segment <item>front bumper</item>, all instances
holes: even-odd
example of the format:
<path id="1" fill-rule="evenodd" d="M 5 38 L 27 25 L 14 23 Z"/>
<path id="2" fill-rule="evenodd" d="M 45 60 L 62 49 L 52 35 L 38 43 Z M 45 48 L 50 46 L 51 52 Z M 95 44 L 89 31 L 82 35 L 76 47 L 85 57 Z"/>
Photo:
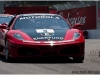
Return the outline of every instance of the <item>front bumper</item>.
<path id="1" fill-rule="evenodd" d="M 9 52 L 10 57 L 24 58 L 25 57 L 33 57 L 48 56 L 60 56 L 64 57 L 62 56 L 71 57 L 80 57 L 84 56 L 84 41 L 80 42 L 82 41 L 77 41 L 62 43 L 56 43 L 52 45 L 54 46 L 49 45 L 51 44 L 45 43 L 46 44 L 42 43 L 36 43 L 38 44 L 30 43 L 23 42 L 21 43 L 15 42 L 11 40 L 8 40 L 8 42 L 9 46 L 8 44 Z"/>

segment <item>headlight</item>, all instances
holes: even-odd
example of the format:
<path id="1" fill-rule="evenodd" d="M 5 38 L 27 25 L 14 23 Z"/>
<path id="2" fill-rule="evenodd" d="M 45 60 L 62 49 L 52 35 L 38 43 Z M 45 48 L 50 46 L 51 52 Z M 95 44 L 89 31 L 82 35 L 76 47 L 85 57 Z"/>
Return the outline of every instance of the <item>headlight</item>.
<path id="1" fill-rule="evenodd" d="M 73 36 L 73 39 L 75 39 L 79 38 L 81 34 L 77 32 L 75 32 Z"/>
<path id="2" fill-rule="evenodd" d="M 23 40 L 23 38 L 20 34 L 16 33 L 12 35 L 13 37 L 19 40 Z"/>

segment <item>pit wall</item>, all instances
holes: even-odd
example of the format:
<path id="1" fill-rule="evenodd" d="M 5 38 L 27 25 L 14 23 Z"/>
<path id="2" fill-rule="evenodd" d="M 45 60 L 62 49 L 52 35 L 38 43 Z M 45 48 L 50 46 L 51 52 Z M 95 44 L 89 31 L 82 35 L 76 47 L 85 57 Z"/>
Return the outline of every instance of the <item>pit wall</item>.
<path id="1" fill-rule="evenodd" d="M 92 30 L 86 30 L 88 33 L 88 39 L 100 39 L 100 29 L 96 29 Z"/>

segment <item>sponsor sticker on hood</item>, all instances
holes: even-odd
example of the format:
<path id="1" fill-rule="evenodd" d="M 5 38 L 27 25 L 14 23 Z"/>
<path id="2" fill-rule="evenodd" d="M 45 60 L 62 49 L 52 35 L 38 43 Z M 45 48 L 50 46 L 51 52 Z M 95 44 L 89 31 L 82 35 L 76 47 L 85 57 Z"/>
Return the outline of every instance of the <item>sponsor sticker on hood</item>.
<path id="1" fill-rule="evenodd" d="M 33 39 L 33 40 L 38 41 L 59 41 L 64 40 L 65 34 L 66 36 L 67 29 L 21 29 L 21 31 L 25 33 Z"/>
<path id="2" fill-rule="evenodd" d="M 36 31 L 38 34 L 39 32 L 41 36 L 54 36 L 54 32 L 55 33 L 53 29 L 36 29 Z"/>

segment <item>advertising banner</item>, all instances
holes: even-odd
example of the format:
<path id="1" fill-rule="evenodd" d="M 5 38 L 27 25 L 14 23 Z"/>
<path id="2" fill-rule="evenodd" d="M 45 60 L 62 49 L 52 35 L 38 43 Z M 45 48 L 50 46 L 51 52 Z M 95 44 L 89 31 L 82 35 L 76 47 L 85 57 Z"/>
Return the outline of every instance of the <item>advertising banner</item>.
<path id="1" fill-rule="evenodd" d="M 71 23 L 71 25 L 74 25 L 76 23 L 81 23 L 83 25 L 83 29 L 86 30 L 92 29 L 96 29 L 96 6 L 89 6 L 87 7 L 77 8 L 64 10 L 58 11 L 57 10 L 57 14 L 60 14 L 61 15 Z"/>

